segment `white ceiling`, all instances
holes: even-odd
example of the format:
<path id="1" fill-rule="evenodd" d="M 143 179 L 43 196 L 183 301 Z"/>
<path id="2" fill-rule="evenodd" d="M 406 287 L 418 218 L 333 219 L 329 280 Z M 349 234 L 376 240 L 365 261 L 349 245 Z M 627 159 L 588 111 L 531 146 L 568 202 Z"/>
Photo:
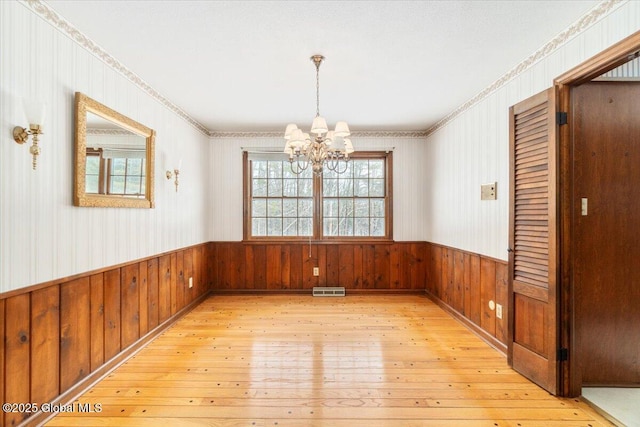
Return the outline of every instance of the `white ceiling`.
<path id="1" fill-rule="evenodd" d="M 315 69 L 308 57 L 319 52 L 327 58 L 320 70 L 320 111 L 332 127 L 338 119 L 347 121 L 353 130 L 425 130 L 488 86 L 564 30 L 600 2 L 595 0 L 445 1 L 155 1 L 87 1 L 49 0 L 48 5 L 155 89 L 211 131 L 282 131 L 287 123 L 293 122 L 307 128 L 315 114 Z"/>

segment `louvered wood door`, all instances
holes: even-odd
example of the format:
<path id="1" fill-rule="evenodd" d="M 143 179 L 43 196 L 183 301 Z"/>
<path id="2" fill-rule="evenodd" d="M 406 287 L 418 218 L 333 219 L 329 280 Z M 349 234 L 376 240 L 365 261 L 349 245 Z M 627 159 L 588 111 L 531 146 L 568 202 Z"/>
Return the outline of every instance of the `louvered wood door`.
<path id="1" fill-rule="evenodd" d="M 557 294 L 556 183 L 556 159 L 555 90 L 551 88 L 510 108 L 510 173 L 511 177 L 510 222 L 509 290 L 511 303 L 508 353 L 509 361 L 514 369 L 553 394 L 558 392 L 557 339 L 558 335 Z"/>

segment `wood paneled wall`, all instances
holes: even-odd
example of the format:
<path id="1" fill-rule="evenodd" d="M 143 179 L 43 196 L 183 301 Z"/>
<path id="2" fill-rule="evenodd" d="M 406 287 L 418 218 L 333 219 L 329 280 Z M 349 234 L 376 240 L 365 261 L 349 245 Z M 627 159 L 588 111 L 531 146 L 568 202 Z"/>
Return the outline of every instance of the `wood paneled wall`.
<path id="1" fill-rule="evenodd" d="M 207 292 L 306 292 L 315 286 L 344 286 L 348 292 L 426 292 L 442 306 L 461 319 L 500 349 L 506 349 L 508 308 L 507 281 L 507 263 L 483 256 L 426 242 L 409 242 L 346 244 L 270 243 L 213 242 L 26 289 L 0 295 L 0 330 L 4 331 L 4 340 L 0 340 L 0 397 L 3 402 L 32 402 L 40 404 L 52 401 L 137 343 L 142 338 Z M 18 425 L 24 418 L 24 414 L 4 414 L 4 426 Z M 498 319 L 488 304 L 492 300 L 503 307 L 502 319 Z M 188 288 L 188 277 L 193 277 L 194 288 Z M 313 276 L 313 267 L 319 267 L 320 276 Z"/>
<path id="2" fill-rule="evenodd" d="M 508 266 L 506 262 L 456 249 L 435 244 L 428 244 L 428 262 L 429 268 L 426 289 L 430 296 L 478 332 L 486 339 L 500 350 L 506 351 L 508 321 Z M 502 319 L 497 318 L 495 309 L 491 309 L 489 305 L 490 301 L 502 305 Z"/>
<path id="3" fill-rule="evenodd" d="M 4 333 L 4 339 L 0 341 L 0 397 L 1 402 L 43 404 L 51 401 L 85 378 L 208 291 L 211 286 L 209 272 L 209 246 L 205 244 L 185 249 L 52 283 L 33 287 L 21 293 L 17 291 L 0 296 L 0 328 Z M 19 424 L 28 414 L 6 413 L 2 425 L 10 426 Z M 193 288 L 188 288 L 189 277 L 193 277 Z"/>
<path id="4" fill-rule="evenodd" d="M 235 242 L 216 242 L 211 244 L 213 284 L 212 291 L 217 292 L 296 291 L 309 290 L 315 286 L 344 286 L 347 291 L 409 291 L 418 292 L 425 289 L 427 270 L 427 242 L 368 243 L 364 244 L 310 244 L 301 242 L 276 244 L 263 244 Z M 320 276 L 313 276 L 313 267 L 319 267 Z"/>

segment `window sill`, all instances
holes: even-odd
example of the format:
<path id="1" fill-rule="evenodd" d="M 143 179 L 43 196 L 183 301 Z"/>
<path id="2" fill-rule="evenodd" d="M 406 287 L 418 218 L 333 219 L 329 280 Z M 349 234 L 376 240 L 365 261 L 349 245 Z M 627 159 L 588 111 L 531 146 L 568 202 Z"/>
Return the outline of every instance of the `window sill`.
<path id="1" fill-rule="evenodd" d="M 312 239 L 311 242 L 307 239 L 257 239 L 243 240 L 242 243 L 249 245 L 258 245 L 271 244 L 275 245 L 290 244 L 308 245 L 310 242 L 313 245 L 347 245 L 370 244 L 386 244 L 390 245 L 396 242 L 394 240 L 385 238 L 353 239 L 332 239 L 316 240 Z"/>

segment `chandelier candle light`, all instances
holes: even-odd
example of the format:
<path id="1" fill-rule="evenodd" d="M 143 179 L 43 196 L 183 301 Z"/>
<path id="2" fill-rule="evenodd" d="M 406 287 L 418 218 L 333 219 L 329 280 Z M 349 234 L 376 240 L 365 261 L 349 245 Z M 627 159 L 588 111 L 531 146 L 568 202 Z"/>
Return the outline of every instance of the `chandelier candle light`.
<path id="1" fill-rule="evenodd" d="M 338 173 L 346 171 L 349 154 L 353 153 L 354 149 L 351 141 L 349 128 L 346 122 L 342 121 L 337 122 L 334 131 L 329 131 L 325 119 L 319 114 L 319 68 L 325 58 L 321 55 L 312 55 L 311 59 L 316 66 L 316 114 L 309 133 L 305 133 L 294 124 L 287 125 L 284 136 L 286 143 L 284 152 L 289 155 L 289 160 L 292 172 L 299 174 L 306 170 L 311 163 L 313 172 L 318 175 L 322 174 L 323 167 Z M 344 167 L 339 166 L 344 163 Z"/>

